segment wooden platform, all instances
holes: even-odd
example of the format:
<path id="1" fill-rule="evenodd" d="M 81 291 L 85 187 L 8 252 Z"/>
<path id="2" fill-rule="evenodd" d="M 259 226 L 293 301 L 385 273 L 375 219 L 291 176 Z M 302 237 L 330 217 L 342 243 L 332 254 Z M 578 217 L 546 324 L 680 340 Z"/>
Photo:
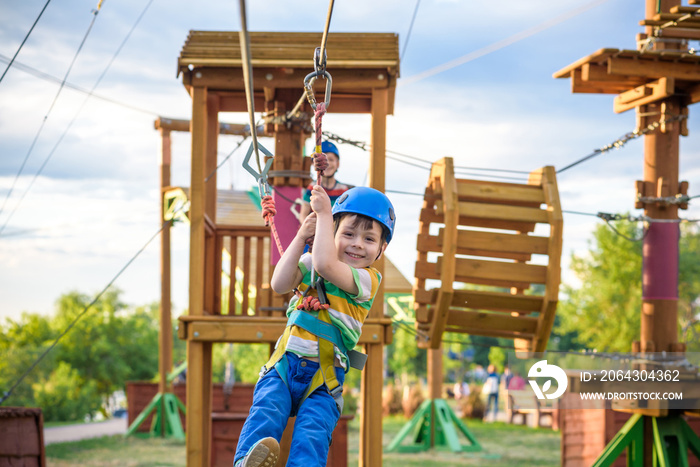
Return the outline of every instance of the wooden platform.
<path id="1" fill-rule="evenodd" d="M 446 158 L 433 164 L 421 212 L 417 244 L 418 256 L 415 269 L 416 283 L 414 289 L 417 329 L 423 333 L 419 345 L 438 349 L 445 331 L 515 339 L 517 347 L 523 350 L 544 351 L 554 319 L 560 279 L 560 260 L 562 244 L 562 218 L 554 169 L 546 167 L 531 174 L 528 184 L 517 184 L 455 179 L 452 159 Z M 539 226 L 546 228 L 544 233 L 535 232 Z"/>

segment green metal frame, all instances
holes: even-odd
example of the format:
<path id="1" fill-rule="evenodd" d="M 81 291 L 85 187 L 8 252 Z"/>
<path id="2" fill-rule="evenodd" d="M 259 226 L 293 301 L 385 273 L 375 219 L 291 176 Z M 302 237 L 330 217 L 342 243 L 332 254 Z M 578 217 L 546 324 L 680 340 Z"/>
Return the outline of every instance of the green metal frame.
<path id="1" fill-rule="evenodd" d="M 162 434 L 166 437 L 184 441 L 185 439 L 185 434 L 179 414 L 178 409 L 185 415 L 187 409 L 174 393 L 157 393 L 148 405 L 128 428 L 126 436 L 134 435 L 140 426 L 155 409 L 156 412 L 151 423 L 150 433 L 159 436 Z M 165 425 L 165 429 L 160 428 L 163 422 Z"/>
<path id="2" fill-rule="evenodd" d="M 454 452 L 477 452 L 482 450 L 481 446 L 473 435 L 442 398 L 424 401 L 412 418 L 399 432 L 389 444 L 386 450 L 388 452 L 417 452 L 426 451 L 432 448 L 447 448 Z M 459 431 L 470 441 L 470 445 L 461 445 L 459 438 Z M 401 444 L 408 435 L 412 436 L 412 443 L 404 445 Z M 431 433 L 434 429 L 434 445 L 431 445 Z"/>
<path id="3" fill-rule="evenodd" d="M 635 414 L 627 422 L 610 442 L 600 456 L 593 465 L 593 467 L 610 467 L 622 453 L 627 448 L 627 467 L 644 467 L 644 423 L 651 423 L 653 438 L 652 456 L 654 467 L 689 467 L 688 450 L 692 452 L 696 458 L 700 459 L 700 438 L 680 415 L 670 415 L 666 417 L 651 417 Z"/>

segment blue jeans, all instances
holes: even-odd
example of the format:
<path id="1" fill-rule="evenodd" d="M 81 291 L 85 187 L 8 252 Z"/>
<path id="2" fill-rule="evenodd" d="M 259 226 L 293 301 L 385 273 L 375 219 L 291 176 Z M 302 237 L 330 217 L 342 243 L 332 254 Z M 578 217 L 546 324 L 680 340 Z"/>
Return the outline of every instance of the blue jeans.
<path id="1" fill-rule="evenodd" d="M 289 367 L 286 377 L 289 388 L 275 368 L 259 379 L 255 387 L 253 404 L 240 434 L 234 459 L 234 464 L 247 453 L 251 446 L 261 439 L 270 436 L 280 441 L 289 417 L 296 415 L 292 440 L 287 466 L 301 466 L 306 467 L 325 466 L 332 437 L 332 433 L 340 416 L 340 412 L 335 401 L 324 385 L 317 389 L 302 402 L 302 397 L 319 367 L 319 363 L 304 359 L 288 351 L 286 355 Z M 336 367 L 336 375 L 340 384 L 344 384 L 345 370 Z"/>
<path id="2" fill-rule="evenodd" d="M 485 416 L 487 416 L 491 407 L 493 402 L 493 407 L 494 417 L 497 415 L 498 411 L 498 393 L 492 393 L 488 395 L 487 406 L 485 412 Z"/>

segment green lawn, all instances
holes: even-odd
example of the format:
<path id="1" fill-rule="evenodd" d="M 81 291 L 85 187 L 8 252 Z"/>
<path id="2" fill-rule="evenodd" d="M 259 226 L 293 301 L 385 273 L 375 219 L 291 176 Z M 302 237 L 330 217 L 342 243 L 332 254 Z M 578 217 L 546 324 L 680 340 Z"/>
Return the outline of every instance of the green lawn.
<path id="1" fill-rule="evenodd" d="M 479 453 L 454 453 L 443 451 L 405 454 L 385 453 L 383 467 L 415 467 L 436 466 L 451 467 L 475 465 L 488 465 L 492 467 L 516 466 L 520 467 L 535 466 L 541 467 L 558 466 L 560 462 L 560 434 L 547 429 L 536 429 L 499 423 L 486 423 L 470 420 L 466 424 L 485 450 Z M 155 438 L 149 438 L 113 436 L 68 443 L 51 444 L 46 447 L 47 467 L 67 467 L 71 466 L 92 467 L 120 466 L 139 467 L 185 467 L 185 443 Z M 349 424 L 349 466 L 357 465 L 359 438 L 359 416 Z M 387 417 L 384 421 L 383 444 L 387 445 L 406 421 L 403 417 Z"/>

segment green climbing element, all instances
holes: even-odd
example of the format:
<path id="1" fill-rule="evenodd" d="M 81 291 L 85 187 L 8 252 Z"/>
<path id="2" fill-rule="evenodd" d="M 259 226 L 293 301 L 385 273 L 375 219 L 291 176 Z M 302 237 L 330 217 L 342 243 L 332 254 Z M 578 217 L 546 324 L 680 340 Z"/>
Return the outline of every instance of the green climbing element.
<path id="1" fill-rule="evenodd" d="M 426 451 L 432 448 L 446 448 L 454 452 L 477 452 L 482 450 L 481 446 L 466 426 L 456 415 L 443 399 L 425 400 L 412 418 L 399 432 L 387 447 L 386 452 L 417 452 Z M 468 439 L 470 445 L 462 445 L 459 438 L 459 431 Z M 407 436 L 412 436 L 412 443 L 404 445 L 401 444 Z M 431 442 L 431 432 L 434 428 L 433 442 Z"/>
<path id="2" fill-rule="evenodd" d="M 150 432 L 153 435 L 160 436 L 163 432 L 165 437 L 172 438 L 185 441 L 185 434 L 182 425 L 178 409 L 184 414 L 187 411 L 184 405 L 173 393 L 158 393 L 130 426 L 127 431 L 126 436 L 134 435 L 140 426 L 154 410 L 156 412 L 152 420 Z M 165 426 L 164 432 L 161 427 L 163 422 Z"/>
<path id="3" fill-rule="evenodd" d="M 654 467 L 689 467 L 688 450 L 692 452 L 696 458 L 700 459 L 700 438 L 680 415 L 670 415 L 666 417 L 647 417 L 636 413 L 627 422 L 610 442 L 600 456 L 593 465 L 593 467 L 610 467 L 622 453 L 627 448 L 627 467 L 644 467 L 644 422 L 651 424 L 653 436 L 653 445 L 652 454 Z"/>

